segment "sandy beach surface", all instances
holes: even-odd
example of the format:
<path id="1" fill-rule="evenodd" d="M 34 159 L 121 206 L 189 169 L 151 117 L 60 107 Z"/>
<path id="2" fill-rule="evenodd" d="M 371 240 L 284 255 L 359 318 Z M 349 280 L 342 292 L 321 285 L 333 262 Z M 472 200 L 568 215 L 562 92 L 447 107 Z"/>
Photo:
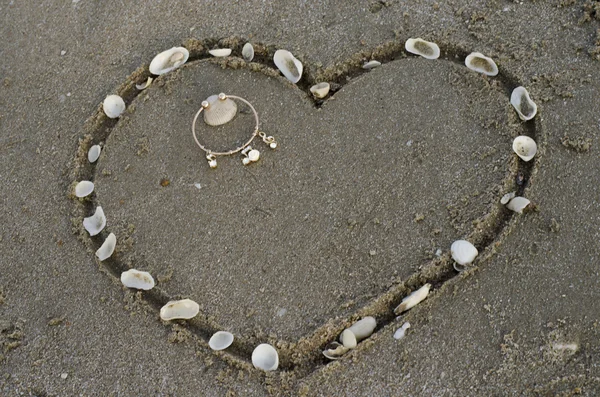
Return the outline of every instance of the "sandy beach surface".
<path id="1" fill-rule="evenodd" d="M 3 0 L 0 11 L 0 396 L 600 396 L 600 95 L 600 1 L 470 1 L 96 2 L 85 0 L 25 2 Z M 191 122 L 203 99 L 222 91 L 252 102 L 260 118 L 260 129 L 278 140 L 274 151 L 257 138 L 251 145 L 260 152 L 260 161 L 244 167 L 241 154 L 219 159 L 213 171 L 191 135 Z M 255 123 L 250 109 L 240 102 L 236 119 L 220 128 L 197 123 L 200 141 L 217 150 L 228 150 L 247 140 Z M 368 315 L 378 320 L 375 332 L 338 360 L 329 361 L 321 353 L 346 327 Z M 135 88 L 149 76 L 148 65 L 157 53 L 175 46 L 187 47 L 191 57 L 183 67 L 155 79 L 144 91 Z M 169 300 L 191 298 L 201 306 L 193 320 L 160 321 L 159 310 Z M 302 79 L 293 85 L 278 72 L 272 59 L 276 49 L 289 49 L 304 65 Z M 539 108 L 534 120 L 522 122 L 509 102 L 513 88 L 524 85 Z M 270 343 L 279 351 L 279 369 L 267 373 L 254 368 L 249 357 L 259 343 Z M 457 273 L 450 255 L 450 245 L 461 238 L 473 242 L 480 252 L 474 263 Z M 149 271 L 158 283 L 145 293 L 123 287 L 118 276 L 129 267 Z M 441 58 L 431 61 L 406 52 L 403 43 L 412 36 L 435 42 L 441 48 Z M 499 76 L 485 76 L 465 68 L 464 58 L 475 50 L 495 59 Z M 531 162 L 523 162 L 512 152 L 512 140 L 521 134 L 535 138 L 539 150 Z M 406 295 L 427 283 L 433 287 L 426 300 L 397 318 L 394 309 Z M 111 93 L 123 96 L 128 108 L 117 121 L 105 118 L 100 103 Z M 105 210 L 108 225 L 98 236 L 90 237 L 81 224 L 99 205 Z M 219 329 L 234 333 L 234 344 L 222 353 L 209 350 L 208 338 Z M 532 201 L 523 214 L 513 213 L 499 202 L 511 190 Z M 112 258 L 99 263 L 94 254 L 110 232 L 118 237 Z M 73 196 L 74 184 L 83 179 L 94 181 L 94 194 L 81 200 Z M 330 81 L 332 92 L 323 100 L 312 99 L 309 86 Z M 251 64 L 241 59 L 241 47 L 253 42 L 256 54 Z M 87 149 L 96 143 L 103 148 L 95 164 L 87 162 Z M 213 48 L 232 48 L 232 56 L 216 59 L 207 53 Z M 411 326 L 400 341 L 392 336 L 407 321 Z M 383 64 L 369 71 L 361 66 L 372 59 Z"/>

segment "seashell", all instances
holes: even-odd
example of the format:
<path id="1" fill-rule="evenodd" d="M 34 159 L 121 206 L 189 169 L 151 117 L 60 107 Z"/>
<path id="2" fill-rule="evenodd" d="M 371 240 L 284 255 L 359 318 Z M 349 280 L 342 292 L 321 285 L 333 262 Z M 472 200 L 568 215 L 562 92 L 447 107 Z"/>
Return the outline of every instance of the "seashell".
<path id="1" fill-rule="evenodd" d="M 357 342 L 368 337 L 373 333 L 376 327 L 377 323 L 375 317 L 368 316 L 355 323 L 351 327 L 347 328 L 355 335 Z"/>
<path id="2" fill-rule="evenodd" d="M 149 69 L 150 72 L 155 75 L 161 75 L 169 72 L 183 65 L 189 59 L 189 51 L 183 47 L 174 47 L 170 49 L 160 53 L 154 57 L 150 64 Z"/>
<path id="3" fill-rule="evenodd" d="M 498 73 L 498 68 L 494 61 L 490 58 L 485 56 L 478 52 L 473 52 L 465 58 L 465 65 L 470 69 L 484 74 L 490 76 L 496 76 Z"/>
<path id="4" fill-rule="evenodd" d="M 169 302 L 161 308 L 160 312 L 160 316 L 162 320 L 167 321 L 178 319 L 190 319 L 196 316 L 199 312 L 199 305 L 195 302 L 189 299 L 182 299 L 184 300 L 172 301 Z"/>
<path id="5" fill-rule="evenodd" d="M 523 210 L 530 204 L 530 200 L 527 199 L 523 197 L 520 197 L 516 196 L 505 206 L 509 209 L 520 214 L 522 214 Z"/>
<path id="6" fill-rule="evenodd" d="M 375 68 L 381 66 L 381 62 L 374 60 L 367 62 L 364 64 L 363 64 L 362 68 L 366 70 L 374 69 Z"/>
<path id="7" fill-rule="evenodd" d="M 258 150 L 254 149 L 248 153 L 248 158 L 251 162 L 255 162 L 259 160 L 260 156 L 260 152 Z"/>
<path id="8" fill-rule="evenodd" d="M 106 218 L 104 213 L 102 207 L 98 206 L 95 211 L 93 216 L 84 218 L 83 223 L 84 228 L 87 230 L 90 236 L 94 236 L 98 234 L 103 230 L 106 225 Z"/>
<path id="9" fill-rule="evenodd" d="M 252 354 L 252 362 L 255 368 L 260 369 L 266 371 L 272 371 L 278 368 L 279 361 L 278 354 L 275 348 L 268 344 L 259 344 L 254 350 Z"/>
<path id="10" fill-rule="evenodd" d="M 230 55 L 232 51 L 233 50 L 226 48 L 222 48 L 224 49 L 215 49 L 207 51 L 210 52 L 208 53 L 215 57 L 226 57 Z"/>
<path id="11" fill-rule="evenodd" d="M 409 322 L 405 322 L 400 328 L 395 331 L 394 336 L 393 334 L 394 339 L 398 340 L 402 339 L 405 335 L 408 328 L 410 328 L 410 324 Z"/>
<path id="12" fill-rule="evenodd" d="M 243 46 L 242 51 L 242 55 L 243 59 L 247 62 L 251 62 L 253 60 L 254 56 L 254 50 L 253 45 L 249 42 Z"/>
<path id="13" fill-rule="evenodd" d="M 405 49 L 409 52 L 414 54 L 419 55 L 427 59 L 435 59 L 439 58 L 440 54 L 440 50 L 438 45 L 432 42 L 426 41 L 420 38 L 412 39 L 414 38 L 409 38 L 405 44 Z"/>
<path id="14" fill-rule="evenodd" d="M 314 97 L 319 99 L 323 98 L 327 96 L 330 90 L 330 84 L 326 82 L 322 82 L 312 86 L 310 90 Z"/>
<path id="15" fill-rule="evenodd" d="M 101 147 L 98 145 L 94 145 L 89 149 L 88 154 L 88 161 L 91 163 L 93 163 L 97 161 L 101 153 Z"/>
<path id="16" fill-rule="evenodd" d="M 155 282 L 151 274 L 147 272 L 134 269 L 129 270 L 122 273 L 120 278 L 123 285 L 129 288 L 133 288 L 137 289 L 148 290 L 152 289 L 155 285 Z"/>
<path id="17" fill-rule="evenodd" d="M 513 106 L 517 112 L 521 120 L 526 121 L 530 120 L 536 115 L 537 111 L 537 105 L 532 101 L 528 92 L 524 87 L 520 86 L 513 90 L 511 95 L 510 102 Z"/>
<path id="18" fill-rule="evenodd" d="M 115 249 L 116 245 L 116 237 L 114 233 L 110 233 L 100 248 L 95 253 L 99 260 L 103 261 L 110 257 L 113 253 Z"/>
<path id="19" fill-rule="evenodd" d="M 343 345 L 345 347 L 349 349 L 354 349 L 357 345 L 358 342 L 356 337 L 353 332 L 348 329 L 346 329 L 341 333 L 340 337 L 340 341 Z"/>
<path id="20" fill-rule="evenodd" d="M 414 291 L 409 295 L 402 300 L 401 304 L 394 309 L 394 314 L 399 314 L 410 309 L 422 301 L 427 297 L 431 287 L 431 284 L 427 283 L 417 290 Z"/>
<path id="21" fill-rule="evenodd" d="M 325 357 L 331 360 L 336 360 L 340 358 L 350 350 L 350 349 L 337 342 L 333 342 L 328 345 L 326 349 L 322 352 Z"/>
<path id="22" fill-rule="evenodd" d="M 274 55 L 273 60 L 275 64 L 285 77 L 293 83 L 297 83 L 300 79 L 302 75 L 303 70 L 303 66 L 301 62 L 292 55 L 292 53 L 286 50 L 277 50 Z"/>
<path id="23" fill-rule="evenodd" d="M 469 242 L 465 240 L 458 240 L 452 243 L 450 250 L 453 260 L 460 265 L 463 266 L 467 265 L 473 262 L 473 261 L 478 254 L 478 251 L 474 245 Z"/>
<path id="24" fill-rule="evenodd" d="M 508 203 L 509 201 L 515 197 L 516 192 L 513 191 L 513 192 L 508 193 L 503 196 L 500 201 L 500 203 L 504 205 Z"/>
<path id="25" fill-rule="evenodd" d="M 85 197 L 92 193 L 94 190 L 94 184 L 90 181 L 80 181 L 75 187 L 75 195 L 80 198 Z"/>
<path id="26" fill-rule="evenodd" d="M 531 138 L 527 136 L 519 136 L 514 139 L 512 147 L 514 152 L 523 160 L 527 162 L 533 158 L 537 152 L 537 146 L 535 141 Z"/>
<path id="27" fill-rule="evenodd" d="M 237 113 L 237 105 L 235 101 L 226 97 L 223 93 L 218 95 L 211 95 L 203 102 L 204 112 L 203 118 L 206 124 L 213 126 L 217 126 L 225 124 L 233 119 Z"/>
<path id="28" fill-rule="evenodd" d="M 103 110 L 106 115 L 111 119 L 118 118 L 125 110 L 126 106 L 124 100 L 120 96 L 116 95 L 108 95 L 103 102 Z"/>
<path id="29" fill-rule="evenodd" d="M 148 77 L 147 81 L 145 83 L 141 84 L 136 84 L 136 88 L 139 90 L 143 90 L 149 87 L 152 82 L 153 82 L 153 78 L 152 77 Z"/>
<path id="30" fill-rule="evenodd" d="M 223 350 L 230 346 L 233 343 L 234 337 L 230 332 L 223 331 L 219 331 L 213 334 L 209 341 L 209 347 L 213 350 L 218 351 Z"/>

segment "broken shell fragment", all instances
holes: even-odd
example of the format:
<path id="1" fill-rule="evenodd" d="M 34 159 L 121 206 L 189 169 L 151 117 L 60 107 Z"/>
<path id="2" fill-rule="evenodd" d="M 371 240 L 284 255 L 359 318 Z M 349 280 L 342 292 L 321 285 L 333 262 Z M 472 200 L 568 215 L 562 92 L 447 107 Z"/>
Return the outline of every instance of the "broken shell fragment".
<path id="1" fill-rule="evenodd" d="M 219 331 L 213 334 L 208 343 L 211 349 L 217 351 L 223 350 L 230 346 L 233 343 L 234 337 L 230 332 L 223 331 Z"/>
<path id="2" fill-rule="evenodd" d="M 312 86 L 310 90 L 314 97 L 319 99 L 323 98 L 327 96 L 330 90 L 330 84 L 326 82 L 322 82 Z"/>
<path id="3" fill-rule="evenodd" d="M 508 193 L 503 196 L 500 201 L 501 204 L 506 205 L 509 201 L 515 197 L 516 193 L 515 191 Z"/>
<path id="4" fill-rule="evenodd" d="M 206 124 L 213 126 L 217 126 L 225 124 L 232 120 L 237 115 L 237 105 L 235 101 L 230 98 L 227 98 L 224 94 L 222 94 L 209 96 L 203 104 L 204 109 L 204 113 L 203 117 Z"/>
<path id="5" fill-rule="evenodd" d="M 367 62 L 364 64 L 363 64 L 362 68 L 366 70 L 374 69 L 375 68 L 381 66 L 381 62 L 374 60 Z"/>
<path id="6" fill-rule="evenodd" d="M 266 371 L 272 371 L 278 368 L 279 361 L 278 354 L 275 348 L 268 344 L 259 344 L 254 350 L 252 354 L 252 362 L 255 368 L 260 369 Z"/>
<path id="7" fill-rule="evenodd" d="M 210 52 L 208 53 L 215 57 L 226 57 L 230 55 L 232 51 L 231 49 L 227 48 L 224 48 L 220 49 L 215 49 L 207 51 Z"/>
<path id="8" fill-rule="evenodd" d="M 405 49 L 409 52 L 414 54 L 419 55 L 427 59 L 435 59 L 439 58 L 440 54 L 440 50 L 438 45 L 432 42 L 426 41 L 420 38 L 412 39 L 414 38 L 409 38 L 405 44 Z"/>
<path id="9" fill-rule="evenodd" d="M 537 145 L 535 141 L 531 138 L 527 136 L 519 136 L 514 139 L 512 147 L 514 152 L 523 160 L 527 162 L 533 158 L 537 152 Z"/>
<path id="10" fill-rule="evenodd" d="M 103 110 L 107 117 L 112 119 L 117 118 L 125 111 L 126 106 L 124 100 L 120 96 L 116 95 L 108 95 L 103 102 Z"/>
<path id="11" fill-rule="evenodd" d="M 92 193 L 94 190 L 94 184 L 90 181 L 80 181 L 75 187 L 75 195 L 80 198 L 85 197 Z"/>
<path id="12" fill-rule="evenodd" d="M 98 145 L 94 145 L 89 149 L 88 154 L 88 161 L 91 163 L 93 163 L 98 160 L 99 157 L 101 153 L 101 147 Z"/>
<path id="13" fill-rule="evenodd" d="M 377 323 L 374 317 L 369 316 L 362 319 L 355 323 L 351 327 L 347 328 L 355 335 L 357 342 L 368 337 L 373 333 L 376 327 Z"/>
<path id="14" fill-rule="evenodd" d="M 322 352 L 325 357 L 331 360 L 336 360 L 340 358 L 350 350 L 350 349 L 337 342 L 333 342 L 328 345 L 326 349 Z"/>
<path id="15" fill-rule="evenodd" d="M 253 45 L 249 42 L 243 46 L 242 51 L 242 55 L 243 59 L 247 62 L 251 62 L 253 60 L 254 56 L 254 50 Z"/>
<path id="16" fill-rule="evenodd" d="M 102 207 L 98 206 L 95 211 L 95 212 L 92 216 L 84 218 L 83 223 L 84 228 L 87 230 L 90 236 L 94 236 L 98 234 L 103 230 L 106 225 L 106 218 L 104 213 Z"/>
<path id="17" fill-rule="evenodd" d="M 174 47 L 170 49 L 160 53 L 154 57 L 150 64 L 149 69 L 150 72 L 155 75 L 161 75 L 169 72 L 183 65 L 189 59 L 189 51 L 183 47 Z"/>
<path id="18" fill-rule="evenodd" d="M 477 72 L 482 73 L 489 76 L 496 76 L 498 73 L 498 68 L 495 62 L 491 58 L 487 57 L 482 54 L 478 52 L 473 52 L 465 58 L 465 65 L 470 69 Z"/>
<path id="19" fill-rule="evenodd" d="M 122 284 L 128 288 L 132 288 L 144 290 L 150 290 L 155 286 L 155 282 L 151 274 L 147 272 L 134 269 L 130 269 L 130 270 L 123 272 L 120 277 Z"/>
<path id="20" fill-rule="evenodd" d="M 110 233 L 100 248 L 96 251 L 95 255 L 97 256 L 100 261 L 104 261 L 112 255 L 115 249 L 116 245 L 116 237 L 114 233 Z"/>
<path id="21" fill-rule="evenodd" d="M 452 243 L 450 250 L 453 260 L 461 266 L 465 266 L 473 262 L 473 261 L 478 254 L 478 251 L 475 246 L 468 241 L 464 240 L 458 240 Z"/>
<path id="22" fill-rule="evenodd" d="M 199 305 L 195 302 L 189 299 L 182 299 L 184 300 L 172 301 L 169 302 L 161 308 L 160 313 L 160 318 L 165 321 L 168 321 L 178 319 L 190 319 L 196 316 L 199 312 Z"/>
<path id="23" fill-rule="evenodd" d="M 139 90 L 143 90 L 149 87 L 152 82 L 153 82 L 153 78 L 152 77 L 148 77 L 147 81 L 145 83 L 141 84 L 136 84 L 136 88 Z"/>
<path id="24" fill-rule="evenodd" d="M 401 304 L 394 309 L 394 314 L 400 314 L 410 309 L 422 301 L 427 297 L 429 292 L 431 288 L 431 284 L 427 283 L 417 290 L 413 292 L 402 300 Z"/>
<path id="25" fill-rule="evenodd" d="M 520 86 L 513 90 L 511 95 L 510 102 L 513 106 L 517 112 L 521 120 L 526 121 L 530 120 L 536 115 L 537 111 L 537 106 L 531 99 L 527 90 L 524 87 Z"/>
<path id="26" fill-rule="evenodd" d="M 522 197 L 515 197 L 505 206 L 509 209 L 520 214 L 522 214 L 524 209 L 530 204 L 530 200 L 526 198 Z"/>
<path id="27" fill-rule="evenodd" d="M 398 340 L 402 339 L 405 335 L 408 328 L 410 328 L 410 324 L 409 322 L 405 322 L 400 328 L 395 331 L 394 336 L 393 334 L 394 339 Z"/>
<path id="28" fill-rule="evenodd" d="M 274 55 L 273 60 L 275 64 L 284 76 L 293 83 L 297 83 L 300 79 L 302 75 L 303 70 L 303 66 L 301 62 L 292 55 L 292 53 L 286 50 L 277 50 Z"/>
<path id="29" fill-rule="evenodd" d="M 350 329 L 346 329 L 341 333 L 340 337 L 340 341 L 343 345 L 345 347 L 349 349 L 353 349 L 356 347 L 358 342 L 356 337 L 353 332 Z"/>

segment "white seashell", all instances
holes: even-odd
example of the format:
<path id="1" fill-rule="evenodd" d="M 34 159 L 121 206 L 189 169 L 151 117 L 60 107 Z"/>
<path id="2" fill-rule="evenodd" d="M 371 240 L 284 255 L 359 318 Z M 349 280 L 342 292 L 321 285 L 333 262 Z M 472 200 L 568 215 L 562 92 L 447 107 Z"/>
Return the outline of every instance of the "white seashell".
<path id="1" fill-rule="evenodd" d="M 108 95 L 103 102 L 103 110 L 107 116 L 112 119 L 117 118 L 125 111 L 126 106 L 123 99 L 117 95 Z"/>
<path id="2" fill-rule="evenodd" d="M 182 299 L 184 300 L 171 301 L 161 308 L 160 312 L 160 316 L 162 320 L 167 321 L 178 319 L 190 319 L 196 316 L 199 312 L 199 305 L 195 302 L 189 299 Z"/>
<path id="3" fill-rule="evenodd" d="M 222 48 L 224 49 L 215 49 L 207 51 L 210 52 L 208 53 L 215 57 L 226 57 L 230 55 L 232 51 L 233 50 L 226 48 Z"/>
<path id="4" fill-rule="evenodd" d="M 150 72 L 155 75 L 161 75 L 169 72 L 181 66 L 188 60 L 189 56 L 189 51 L 183 47 L 174 47 L 170 49 L 160 53 L 154 57 L 150 64 L 149 69 Z"/>
<path id="5" fill-rule="evenodd" d="M 98 160 L 99 157 L 101 153 L 101 147 L 98 145 L 94 145 L 89 149 L 88 154 L 88 161 L 91 163 L 93 163 Z"/>
<path id="6" fill-rule="evenodd" d="M 273 59 L 275 64 L 285 77 L 293 83 L 297 83 L 300 79 L 302 75 L 303 70 L 303 66 L 301 62 L 292 55 L 292 53 L 286 50 L 277 50 L 274 55 Z"/>
<path id="7" fill-rule="evenodd" d="M 120 278 L 123 285 L 129 288 L 133 288 L 137 289 L 148 290 L 152 289 L 155 285 L 155 282 L 152 276 L 149 272 L 141 271 L 135 269 L 131 269 L 122 273 Z"/>
<path id="8" fill-rule="evenodd" d="M 340 337 L 340 341 L 343 345 L 345 347 L 349 349 L 353 349 L 356 347 L 358 342 L 356 337 L 353 332 L 350 329 L 346 329 L 341 333 Z"/>
<path id="9" fill-rule="evenodd" d="M 218 351 L 223 350 L 230 346 L 233 343 L 234 337 L 230 332 L 223 331 L 219 331 L 213 334 L 209 341 L 209 347 L 213 350 Z"/>
<path id="10" fill-rule="evenodd" d="M 113 253 L 115 249 L 116 245 L 116 237 L 114 233 L 110 233 L 100 248 L 95 253 L 99 260 L 103 261 L 110 257 Z"/>
<path id="11" fill-rule="evenodd" d="M 258 150 L 254 149 L 248 153 L 248 159 L 252 162 L 258 161 L 260 157 L 260 153 Z"/>
<path id="12" fill-rule="evenodd" d="M 106 225 L 106 218 L 104 213 L 102 207 L 98 206 L 95 211 L 94 216 L 84 218 L 83 223 L 84 228 L 87 230 L 90 236 L 94 236 L 98 234 L 103 230 Z"/>
<path id="13" fill-rule="evenodd" d="M 362 66 L 363 69 L 368 70 L 381 66 L 381 62 L 374 60 L 367 62 Z"/>
<path id="14" fill-rule="evenodd" d="M 498 68 L 495 62 L 491 58 L 487 57 L 482 54 L 478 52 L 473 52 L 465 58 L 465 64 L 468 68 L 477 72 L 482 73 L 489 76 L 496 76 L 498 73 Z"/>
<path id="15" fill-rule="evenodd" d="M 535 141 L 531 138 L 527 136 L 519 136 L 514 139 L 512 147 L 514 152 L 523 160 L 527 162 L 533 158 L 537 152 L 537 146 Z"/>
<path id="16" fill-rule="evenodd" d="M 314 97 L 319 99 L 323 98 L 327 96 L 330 90 L 330 84 L 326 82 L 322 82 L 312 86 L 310 90 Z"/>
<path id="17" fill-rule="evenodd" d="M 235 101 L 220 94 L 218 95 L 211 95 L 206 100 L 208 106 L 204 108 L 203 117 L 206 124 L 213 126 L 217 126 L 225 124 L 233 119 L 237 113 L 237 105 Z"/>
<path id="18" fill-rule="evenodd" d="M 451 246 L 451 255 L 454 261 L 460 265 L 464 266 L 472 263 L 475 258 L 478 254 L 478 251 L 474 245 L 469 242 L 465 240 L 456 240 Z"/>
<path id="19" fill-rule="evenodd" d="M 242 51 L 242 55 L 243 59 L 247 62 L 251 62 L 253 60 L 254 56 L 254 49 L 252 44 L 248 42 L 243 46 Z"/>
<path id="20" fill-rule="evenodd" d="M 520 214 L 522 213 L 525 208 L 526 207 L 530 204 L 530 200 L 527 199 L 523 197 L 515 197 L 505 206 L 509 209 Z"/>
<path id="21" fill-rule="evenodd" d="M 508 193 L 503 196 L 500 201 L 503 205 L 507 204 L 509 201 L 515 197 L 516 192 L 513 191 L 513 192 Z"/>
<path id="22" fill-rule="evenodd" d="M 272 371 L 278 368 L 279 361 L 278 354 L 275 348 L 268 344 L 259 344 L 254 350 L 252 354 L 252 362 L 255 368 L 260 369 L 266 371 Z"/>
<path id="23" fill-rule="evenodd" d="M 432 42 L 426 41 L 420 38 L 412 39 L 414 38 L 409 38 L 405 44 L 405 49 L 409 52 L 414 54 L 419 55 L 427 59 L 435 59 L 439 58 L 440 54 L 440 50 L 438 45 Z"/>
<path id="24" fill-rule="evenodd" d="M 368 337 L 373 333 L 376 327 L 377 323 L 374 317 L 369 316 L 362 319 L 354 324 L 348 328 L 355 336 L 357 341 L 359 341 Z"/>
<path id="25" fill-rule="evenodd" d="M 139 90 L 143 90 L 149 87 L 152 82 L 153 82 L 153 78 L 152 77 L 148 77 L 147 81 L 145 83 L 141 84 L 136 84 L 136 88 Z"/>
<path id="26" fill-rule="evenodd" d="M 399 314 L 413 307 L 422 301 L 427 297 L 431 287 L 431 284 L 427 283 L 417 290 L 413 292 L 402 300 L 401 304 L 394 309 L 394 313 Z"/>
<path id="27" fill-rule="evenodd" d="M 336 360 L 340 358 L 350 350 L 348 348 L 337 342 L 331 342 L 327 347 L 327 349 L 322 352 L 325 357 L 331 360 Z"/>
<path id="28" fill-rule="evenodd" d="M 94 190 L 94 184 L 90 181 L 81 181 L 76 185 L 75 190 L 75 195 L 80 198 L 85 197 L 92 193 Z"/>
<path id="29" fill-rule="evenodd" d="M 511 95 L 510 102 L 513 106 L 517 112 L 521 120 L 526 121 L 530 120 L 536 115 L 537 111 L 537 106 L 531 99 L 527 90 L 524 87 L 520 86 L 513 90 Z"/>
<path id="30" fill-rule="evenodd" d="M 410 324 L 409 322 L 405 322 L 400 328 L 395 331 L 394 336 L 393 334 L 394 339 L 398 340 L 402 339 L 405 335 L 408 328 L 410 328 Z"/>

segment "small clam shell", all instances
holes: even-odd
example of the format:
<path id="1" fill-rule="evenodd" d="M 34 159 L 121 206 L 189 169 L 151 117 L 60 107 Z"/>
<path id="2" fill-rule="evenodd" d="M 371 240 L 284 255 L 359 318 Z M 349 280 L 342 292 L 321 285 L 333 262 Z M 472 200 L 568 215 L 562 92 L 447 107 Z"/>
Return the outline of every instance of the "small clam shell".
<path id="1" fill-rule="evenodd" d="M 120 277 L 122 284 L 128 288 L 132 288 L 144 290 L 150 290 L 155 286 L 155 282 L 151 274 L 147 272 L 134 269 L 130 269 L 130 270 L 123 272 Z"/>
<path id="2" fill-rule="evenodd" d="M 537 146 L 535 141 L 531 138 L 527 136 L 519 136 L 514 139 L 512 147 L 514 152 L 523 160 L 527 162 L 533 158 L 537 152 Z"/>
<path id="3" fill-rule="evenodd" d="M 182 299 L 184 300 L 171 301 L 161 308 L 160 313 L 160 318 L 165 321 L 168 321 L 178 319 L 190 319 L 196 316 L 199 312 L 199 305 L 195 302 L 189 299 Z"/>
<path id="4" fill-rule="evenodd" d="M 373 333 L 376 327 L 377 323 L 375 317 L 368 316 L 355 323 L 350 327 L 348 328 L 355 336 L 358 342 L 359 341 L 368 337 Z"/>
<path id="5" fill-rule="evenodd" d="M 465 240 L 458 240 L 452 243 L 450 250 L 453 260 L 461 266 L 465 266 L 473 262 L 477 255 L 478 255 L 478 251 L 474 245 L 469 242 Z"/>
<path id="6" fill-rule="evenodd" d="M 174 47 L 170 49 L 160 53 L 154 57 L 150 64 L 149 69 L 152 74 L 157 75 L 161 75 L 169 72 L 181 66 L 188 60 L 189 56 L 189 52 L 186 48 L 182 47 Z"/>
<path id="7" fill-rule="evenodd" d="M 209 347 L 213 350 L 218 351 L 223 350 L 230 346 L 233 343 L 234 337 L 230 332 L 223 331 L 219 331 L 213 334 L 209 341 Z"/>
<path id="8" fill-rule="evenodd" d="M 423 57 L 429 59 L 435 59 L 439 58 L 440 54 L 440 50 L 438 45 L 432 42 L 426 41 L 420 38 L 412 39 L 414 38 L 409 38 L 405 44 L 405 49 L 409 52 Z"/>
<path id="9" fill-rule="evenodd" d="M 524 87 L 520 86 L 513 90 L 511 95 L 510 102 L 513 106 L 517 112 L 521 120 L 526 121 L 530 120 L 536 115 L 537 111 L 537 105 L 532 101 L 528 92 Z"/>
<path id="10" fill-rule="evenodd" d="M 254 350 L 252 354 L 252 362 L 255 368 L 260 369 L 266 371 L 272 371 L 278 368 L 279 361 L 278 354 L 275 348 L 268 344 L 259 344 Z"/>
<path id="11" fill-rule="evenodd" d="M 220 49 L 215 49 L 207 51 L 210 52 L 208 53 L 215 57 L 226 57 L 230 55 L 232 51 L 231 49 L 227 48 L 224 48 Z"/>
<path id="12" fill-rule="evenodd" d="M 500 201 L 501 204 L 506 205 L 509 201 L 515 197 L 516 192 L 513 191 L 513 192 L 508 193 L 503 196 Z"/>
<path id="13" fill-rule="evenodd" d="M 350 350 L 348 348 L 337 342 L 331 342 L 323 352 L 323 355 L 327 358 L 331 360 L 336 360 L 340 358 Z"/>
<path id="14" fill-rule="evenodd" d="M 94 145 L 89 149 L 88 154 L 88 161 L 91 163 L 93 163 L 97 161 L 101 153 L 101 146 L 97 145 Z"/>
<path id="15" fill-rule="evenodd" d="M 92 216 L 84 218 L 83 223 L 84 228 L 87 230 L 90 236 L 94 236 L 98 234 L 103 230 L 106 225 L 106 218 L 104 213 L 102 207 L 98 206 L 95 211 L 95 212 Z"/>
<path id="16" fill-rule="evenodd" d="M 515 197 L 505 206 L 509 209 L 520 214 L 521 214 L 526 207 L 530 204 L 530 200 L 527 199 L 523 197 Z"/>
<path id="17" fill-rule="evenodd" d="M 326 82 L 322 82 L 312 86 L 310 90 L 314 97 L 319 99 L 323 98 L 327 96 L 330 90 L 330 84 Z"/>
<path id="18" fill-rule="evenodd" d="M 205 100 L 209 104 L 207 108 L 205 108 L 203 117 L 206 124 L 213 126 L 217 126 L 225 124 L 232 120 L 237 115 L 237 105 L 235 101 L 229 98 L 221 99 L 220 100 L 219 95 L 212 95 Z"/>
<path id="19" fill-rule="evenodd" d="M 253 60 L 254 56 L 254 50 L 253 45 L 249 42 L 243 46 L 242 51 L 242 55 L 243 59 L 247 62 L 251 62 Z"/>
<path id="20" fill-rule="evenodd" d="M 405 322 L 400 328 L 395 331 L 394 336 L 393 334 L 394 339 L 398 340 L 402 339 L 405 335 L 408 328 L 410 328 L 410 324 L 409 322 Z"/>
<path id="21" fill-rule="evenodd" d="M 343 345 L 345 347 L 349 349 L 353 349 L 356 347 L 358 342 L 356 337 L 352 331 L 348 329 L 346 329 L 341 333 L 340 337 L 340 341 Z"/>
<path id="22" fill-rule="evenodd" d="M 152 77 L 148 77 L 147 81 L 145 83 L 141 84 L 136 84 L 136 88 L 139 90 L 143 90 L 149 87 L 152 82 L 153 82 L 153 78 Z"/>
<path id="23" fill-rule="evenodd" d="M 301 78 L 303 70 L 303 66 L 301 62 L 292 55 L 292 53 L 286 50 L 277 50 L 274 55 L 273 60 L 275 64 L 284 76 L 293 83 L 297 83 Z"/>
<path id="24" fill-rule="evenodd" d="M 402 300 L 401 304 L 394 309 L 394 314 L 399 314 L 413 307 L 422 301 L 427 297 L 429 292 L 431 288 L 431 284 L 427 283 L 417 290 L 413 292 Z"/>
<path id="25" fill-rule="evenodd" d="M 94 184 L 90 181 L 80 181 L 75 187 L 75 195 L 80 198 L 85 197 L 92 193 L 94 190 Z"/>
<path id="26" fill-rule="evenodd" d="M 381 62 L 375 60 L 371 60 L 371 61 L 365 63 L 362 67 L 363 69 L 368 70 L 381 66 Z"/>
<path id="27" fill-rule="evenodd" d="M 468 68 L 477 72 L 482 73 L 489 76 L 496 76 L 498 73 L 498 68 L 495 62 L 491 58 L 487 57 L 482 54 L 478 52 L 474 52 L 467 56 L 465 60 L 465 64 Z"/>
<path id="28" fill-rule="evenodd" d="M 100 248 L 96 251 L 95 255 L 97 256 L 100 261 L 104 261 L 112 255 L 115 249 L 116 245 L 116 237 L 114 233 L 110 233 Z"/>
<path id="29" fill-rule="evenodd" d="M 103 102 L 103 110 L 106 115 L 111 119 L 118 118 L 125 110 L 126 106 L 123 99 L 117 95 L 108 95 Z"/>

